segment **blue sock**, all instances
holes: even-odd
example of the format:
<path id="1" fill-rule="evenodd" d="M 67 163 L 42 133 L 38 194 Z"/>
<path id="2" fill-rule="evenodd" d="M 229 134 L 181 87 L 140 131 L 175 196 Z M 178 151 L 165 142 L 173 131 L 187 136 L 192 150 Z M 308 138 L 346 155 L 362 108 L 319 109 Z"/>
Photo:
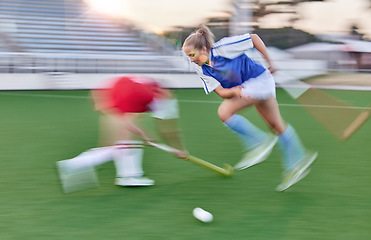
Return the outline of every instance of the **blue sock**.
<path id="1" fill-rule="evenodd" d="M 267 135 L 265 132 L 259 129 L 255 126 L 249 121 L 245 118 L 239 115 L 235 114 L 234 114 L 224 122 L 224 124 L 238 135 L 243 141 L 247 148 L 250 148 L 266 139 Z"/>
<path id="2" fill-rule="evenodd" d="M 293 127 L 289 124 L 286 130 L 283 134 L 279 136 L 278 141 L 280 147 L 283 153 L 284 157 L 284 168 L 287 169 L 291 168 L 295 163 L 303 158 L 305 154 L 305 148 L 301 142 Z"/>

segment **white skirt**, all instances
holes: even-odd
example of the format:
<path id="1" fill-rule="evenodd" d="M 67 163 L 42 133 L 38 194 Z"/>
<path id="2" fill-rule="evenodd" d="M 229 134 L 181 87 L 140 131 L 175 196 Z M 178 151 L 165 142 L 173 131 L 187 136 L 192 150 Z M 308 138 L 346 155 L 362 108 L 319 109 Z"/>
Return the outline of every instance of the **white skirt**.
<path id="1" fill-rule="evenodd" d="M 262 74 L 255 78 L 252 78 L 242 84 L 243 87 L 242 92 L 243 96 L 259 100 L 264 100 L 269 98 L 272 96 L 276 97 L 276 91 L 275 82 L 273 77 L 269 70 L 264 71 Z"/>

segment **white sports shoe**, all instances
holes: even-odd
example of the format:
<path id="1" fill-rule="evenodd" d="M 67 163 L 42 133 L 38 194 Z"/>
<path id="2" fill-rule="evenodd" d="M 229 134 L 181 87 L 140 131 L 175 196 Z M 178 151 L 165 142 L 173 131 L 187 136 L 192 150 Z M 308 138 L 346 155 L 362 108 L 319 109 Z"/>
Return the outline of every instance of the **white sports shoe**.
<path id="1" fill-rule="evenodd" d="M 286 170 L 283 174 L 283 179 L 281 184 L 276 187 L 276 191 L 284 191 L 293 185 L 298 182 L 306 176 L 307 176 L 310 171 L 310 167 L 313 162 L 314 162 L 318 155 L 318 153 L 316 152 L 308 152 L 301 161 L 298 162 L 292 169 Z"/>
<path id="2" fill-rule="evenodd" d="M 99 183 L 95 171 L 94 167 L 88 167 L 76 170 L 69 169 L 67 162 L 69 160 L 64 160 L 56 162 L 57 169 L 64 193 L 70 193 L 84 190 L 92 188 L 98 187 Z"/>
<path id="3" fill-rule="evenodd" d="M 257 164 L 267 159 L 271 152 L 272 152 L 273 148 L 277 142 L 278 138 L 277 136 L 273 135 L 269 135 L 267 139 L 259 144 L 251 150 L 245 154 L 241 161 L 233 167 L 237 170 L 242 170 Z"/>
<path id="4" fill-rule="evenodd" d="M 117 177 L 115 180 L 115 185 L 124 186 L 129 186 L 133 187 L 138 186 L 150 186 L 154 185 L 154 180 L 150 179 L 146 177 Z"/>

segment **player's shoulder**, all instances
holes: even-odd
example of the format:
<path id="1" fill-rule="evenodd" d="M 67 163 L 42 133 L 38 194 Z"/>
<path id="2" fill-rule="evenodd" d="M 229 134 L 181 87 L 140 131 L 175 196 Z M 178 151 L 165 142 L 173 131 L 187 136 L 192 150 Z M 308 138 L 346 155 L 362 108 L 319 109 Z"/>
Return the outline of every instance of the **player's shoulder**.
<path id="1" fill-rule="evenodd" d="M 233 36 L 225 37 L 221 39 L 215 43 L 214 43 L 213 47 L 214 49 L 217 48 L 243 42 L 247 41 L 251 41 L 251 38 L 250 33 L 245 33 L 247 34 Z"/>
<path id="2" fill-rule="evenodd" d="M 200 66 L 196 64 L 194 64 L 194 69 L 195 69 L 197 74 L 202 75 L 203 75 L 203 71 L 202 66 Z"/>
<path id="3" fill-rule="evenodd" d="M 206 77 L 211 76 L 209 72 L 209 71 L 212 67 L 211 66 L 207 64 L 202 64 L 204 65 L 200 66 L 196 64 L 195 65 L 195 69 L 197 74 L 201 77 Z"/>

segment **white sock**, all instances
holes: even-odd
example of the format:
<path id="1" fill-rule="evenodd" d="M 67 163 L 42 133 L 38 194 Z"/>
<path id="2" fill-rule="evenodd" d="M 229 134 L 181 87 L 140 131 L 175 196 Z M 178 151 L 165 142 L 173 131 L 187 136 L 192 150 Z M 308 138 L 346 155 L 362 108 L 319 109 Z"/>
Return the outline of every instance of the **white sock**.
<path id="1" fill-rule="evenodd" d="M 140 141 L 126 140 L 128 141 L 120 141 L 116 143 L 116 150 L 114 154 L 114 161 L 116 169 L 116 177 L 139 177 L 143 175 L 142 165 L 143 149 L 143 143 Z"/>
<path id="2" fill-rule="evenodd" d="M 94 148 L 84 152 L 77 156 L 71 159 L 65 160 L 69 169 L 72 170 L 77 170 L 86 167 L 91 167 L 99 165 L 112 160 L 113 158 L 113 154 L 115 150 L 115 146 L 110 146 L 108 147 Z"/>

